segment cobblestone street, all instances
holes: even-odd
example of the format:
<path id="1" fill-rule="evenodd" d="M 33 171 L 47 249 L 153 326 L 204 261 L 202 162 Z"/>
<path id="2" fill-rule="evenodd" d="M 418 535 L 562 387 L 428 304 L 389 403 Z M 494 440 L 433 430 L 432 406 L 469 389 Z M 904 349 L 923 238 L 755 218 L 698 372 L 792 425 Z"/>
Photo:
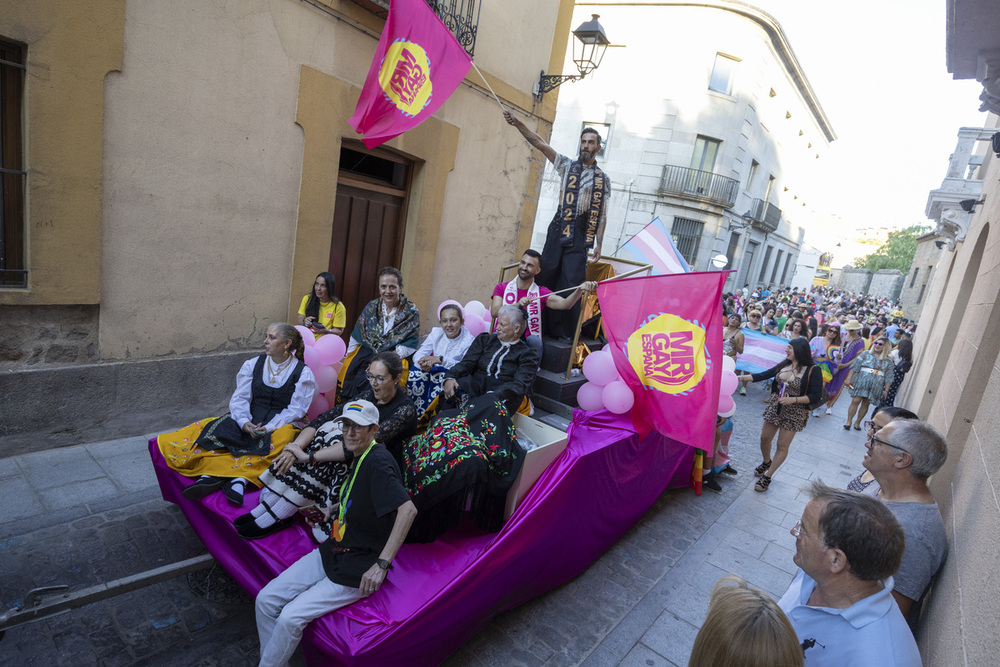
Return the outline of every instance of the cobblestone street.
<path id="1" fill-rule="evenodd" d="M 778 597 L 792 578 L 792 538 L 788 533 L 804 505 L 799 488 L 815 475 L 841 487 L 860 467 L 861 437 L 839 428 L 845 407 L 838 405 L 834 416 L 813 419 L 792 445 L 792 454 L 766 495 L 753 492 L 751 468 L 759 462 L 758 439 L 764 387 L 750 386 L 748 397 L 737 397 L 736 427 L 730 451 L 739 476 L 722 479 L 723 491 L 699 496 L 687 489 L 667 490 L 638 524 L 578 578 L 494 620 L 448 659 L 446 665 L 684 665 L 707 606 L 708 593 L 718 577 L 736 573 Z M 6 509 L 0 528 L 3 574 L 0 578 L 0 604 L 7 611 L 33 587 L 66 583 L 73 591 L 196 556 L 205 550 L 178 508 L 161 500 L 142 437 L 11 457 L 0 463 L 0 500 Z M 12 665 L 254 665 L 258 652 L 251 600 L 216 566 L 7 631 L 0 645 L 0 663 Z"/>

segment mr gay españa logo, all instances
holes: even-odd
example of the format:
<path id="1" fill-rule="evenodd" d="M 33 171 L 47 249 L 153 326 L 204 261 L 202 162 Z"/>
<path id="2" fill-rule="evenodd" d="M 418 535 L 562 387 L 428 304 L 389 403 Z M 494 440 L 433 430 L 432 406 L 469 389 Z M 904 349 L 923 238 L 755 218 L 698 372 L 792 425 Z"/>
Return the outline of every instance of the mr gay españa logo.
<path id="1" fill-rule="evenodd" d="M 405 116 L 416 116 L 429 103 L 432 95 L 432 87 L 429 58 L 426 52 L 420 45 L 401 38 L 396 40 L 389 46 L 381 64 L 378 81 L 385 95 Z"/>
<path id="2" fill-rule="evenodd" d="M 626 343 L 626 352 L 629 362 L 642 384 L 647 388 L 674 395 L 685 395 L 698 385 L 712 365 L 705 346 L 706 331 L 697 321 L 691 322 L 671 314 L 663 313 L 650 317 L 645 324 L 630 335 Z"/>

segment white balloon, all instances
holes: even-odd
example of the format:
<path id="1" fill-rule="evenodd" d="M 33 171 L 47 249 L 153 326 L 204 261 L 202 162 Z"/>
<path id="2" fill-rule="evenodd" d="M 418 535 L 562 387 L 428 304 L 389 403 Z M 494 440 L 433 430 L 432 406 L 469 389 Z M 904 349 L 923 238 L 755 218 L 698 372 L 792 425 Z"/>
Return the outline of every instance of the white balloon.
<path id="1" fill-rule="evenodd" d="M 722 367 L 723 371 L 727 371 L 726 370 L 735 372 L 735 366 L 736 362 L 732 357 L 728 356 L 724 356 L 722 362 Z"/>
<path id="2" fill-rule="evenodd" d="M 734 415 L 736 407 L 734 406 L 728 410 L 727 411 L 718 413 L 720 417 L 727 418 L 728 418 Z"/>

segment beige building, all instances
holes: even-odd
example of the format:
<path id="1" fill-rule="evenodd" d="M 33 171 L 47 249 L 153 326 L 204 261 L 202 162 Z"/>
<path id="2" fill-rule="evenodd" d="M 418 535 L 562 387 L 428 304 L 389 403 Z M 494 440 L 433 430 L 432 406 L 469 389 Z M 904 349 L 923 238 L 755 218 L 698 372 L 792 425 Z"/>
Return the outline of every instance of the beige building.
<path id="1" fill-rule="evenodd" d="M 0 456 L 21 445 L 65 444 L 184 421 L 226 404 L 239 362 L 261 345 L 267 323 L 295 319 L 300 300 L 321 270 L 335 273 L 351 326 L 365 302 L 375 297 L 374 274 L 382 264 L 400 266 L 405 294 L 421 308 L 425 332 L 439 301 L 488 299 L 499 266 L 529 242 L 542 164 L 520 136 L 504 124 L 496 102 L 474 70 L 430 120 L 374 151 L 365 151 L 349 123 L 384 23 L 385 0 L 175 0 L 5 0 L 0 16 L 3 147 L 3 247 L 0 277 L 0 388 L 5 403 L 0 424 Z M 498 95 L 542 135 L 550 134 L 557 95 L 536 101 L 531 92 L 540 70 L 560 72 L 571 24 L 573 0 L 544 3 L 515 0 L 501 4 L 467 0 L 457 4 L 471 11 L 476 63 Z"/>
<path id="2" fill-rule="evenodd" d="M 905 278 L 900 298 L 900 304 L 905 314 L 906 318 L 915 320 L 919 316 L 934 279 L 934 271 L 941 259 L 947 239 L 939 236 L 932 231 L 917 238 L 917 248 L 908 274 Z"/>
<path id="3" fill-rule="evenodd" d="M 997 446 L 1000 429 L 1000 208 L 1000 134 L 1000 15 L 991 1 L 947 1 L 947 66 L 956 78 L 976 79 L 984 84 L 982 111 L 991 111 L 985 129 L 961 133 L 957 153 L 985 155 L 981 164 L 967 170 L 955 170 L 949 165 L 948 178 L 968 182 L 945 187 L 963 193 L 949 200 L 947 192 L 935 191 L 928 203 L 928 215 L 938 222 L 937 233 L 954 244 L 939 260 L 919 315 L 920 328 L 914 341 L 917 355 L 913 373 L 904 384 L 900 402 L 936 425 L 948 437 L 949 455 L 946 465 L 930 483 L 948 527 L 950 553 L 924 610 L 918 640 L 926 665 L 988 665 L 997 663 L 995 643 L 1000 615 L 1000 578 L 996 566 L 997 539 L 1000 534 L 1000 475 L 1000 450 Z M 955 214 L 935 216 L 932 207 L 936 201 L 944 209 L 970 198 L 974 212 L 966 218 Z M 992 142 L 987 151 L 964 146 L 963 141 L 974 133 L 976 143 Z"/>

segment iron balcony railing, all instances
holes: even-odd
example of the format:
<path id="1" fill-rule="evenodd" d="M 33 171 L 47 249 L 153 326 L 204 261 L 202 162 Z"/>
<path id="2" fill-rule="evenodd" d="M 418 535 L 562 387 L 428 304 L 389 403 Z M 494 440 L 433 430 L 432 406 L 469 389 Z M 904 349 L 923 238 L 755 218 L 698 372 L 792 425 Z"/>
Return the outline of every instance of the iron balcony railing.
<path id="1" fill-rule="evenodd" d="M 779 224 L 783 212 L 776 206 L 761 199 L 754 199 L 749 212 L 752 224 L 756 227 L 769 233 L 775 231 Z"/>
<path id="2" fill-rule="evenodd" d="M 474 56 L 475 47 L 478 30 L 481 0 L 425 0 L 456 38 L 470 56 Z M 387 16 L 389 8 L 389 0 L 350 0 L 354 3 L 383 18 Z M 316 4 L 315 0 L 303 0 L 319 8 L 323 9 L 322 5 Z"/>
<path id="3" fill-rule="evenodd" d="M 700 200 L 730 208 L 735 204 L 738 192 L 739 184 L 737 180 L 716 174 L 691 168 L 668 165 L 664 165 L 659 190 L 660 194 L 672 194 Z"/>

